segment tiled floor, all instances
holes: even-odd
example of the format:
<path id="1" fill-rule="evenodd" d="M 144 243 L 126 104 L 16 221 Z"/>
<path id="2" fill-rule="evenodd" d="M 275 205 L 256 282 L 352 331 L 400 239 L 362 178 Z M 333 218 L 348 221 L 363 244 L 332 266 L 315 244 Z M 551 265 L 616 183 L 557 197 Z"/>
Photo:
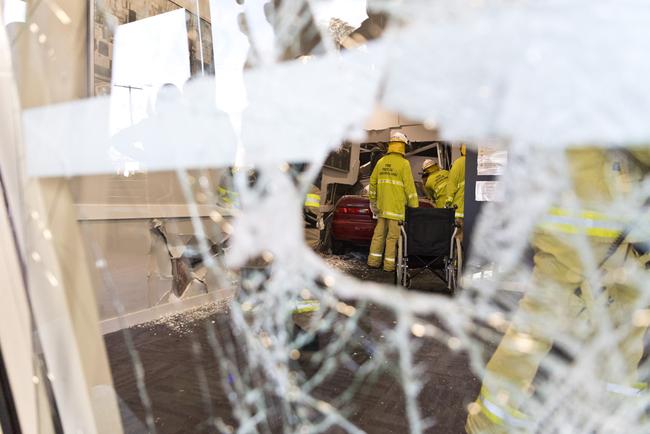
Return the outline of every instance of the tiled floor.
<path id="1" fill-rule="evenodd" d="M 187 326 L 181 334 L 161 324 L 129 329 L 129 334 L 142 362 L 146 392 L 152 403 L 152 410 L 157 432 L 163 434 L 172 434 L 219 431 L 206 424 L 210 416 L 221 418 L 226 424 L 235 425 L 228 399 L 221 386 L 221 380 L 214 353 L 208 341 L 206 327 L 227 328 L 228 312 L 222 312 Z M 427 432 L 456 434 L 464 432 L 465 408 L 478 392 L 480 381 L 470 372 L 466 355 L 450 351 L 448 347 L 432 340 L 426 340 L 416 354 L 415 361 L 425 369 L 420 378 L 426 381 L 420 395 L 420 409 L 423 416 L 429 418 L 433 424 Z M 358 428 L 370 433 L 408 433 L 409 429 L 405 413 L 402 389 L 395 377 L 397 359 L 394 354 L 383 367 L 365 380 L 351 400 L 339 408 Z M 119 397 L 126 433 L 146 433 L 142 391 L 137 387 L 132 360 L 122 331 L 105 336 L 115 384 Z M 373 343 L 381 341 L 385 329 L 393 327 L 391 315 L 377 306 L 370 306 L 359 325 L 364 335 L 359 334 L 347 349 L 355 363 L 362 363 L 373 355 Z M 351 385 L 355 375 L 351 370 L 340 367 L 314 392 L 315 397 L 329 402 L 337 398 Z M 364 271 L 364 277 L 385 282 L 393 278 L 385 273 Z M 299 367 L 308 375 L 314 371 L 308 356 L 301 359 Z M 340 427 L 331 427 L 329 433 L 345 432 Z M 272 423 L 266 432 L 277 432 Z M 323 336 L 321 344 L 332 337 Z"/>

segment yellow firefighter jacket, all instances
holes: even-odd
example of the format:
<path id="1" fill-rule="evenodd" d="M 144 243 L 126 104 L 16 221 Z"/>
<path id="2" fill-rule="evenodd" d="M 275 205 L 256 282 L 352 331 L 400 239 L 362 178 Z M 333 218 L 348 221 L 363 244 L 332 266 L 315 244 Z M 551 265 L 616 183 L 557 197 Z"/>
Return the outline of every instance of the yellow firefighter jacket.
<path id="1" fill-rule="evenodd" d="M 370 201 L 375 204 L 379 212 L 378 216 L 386 219 L 402 221 L 405 219 L 405 209 L 406 205 L 414 208 L 418 207 L 419 203 L 418 197 L 409 162 L 401 155 L 397 153 L 390 153 L 380 159 L 373 171 L 370 178 L 369 197 Z"/>
<path id="2" fill-rule="evenodd" d="M 447 189 L 447 194 L 446 203 L 452 206 L 456 206 L 456 218 L 464 218 L 464 201 L 465 179 L 465 156 L 460 156 L 453 164 L 449 174 Z"/>
<path id="3" fill-rule="evenodd" d="M 634 202 L 639 200 L 632 196 L 647 176 L 650 165 L 650 150 L 646 148 L 623 150 L 592 148 L 582 148 L 567 150 L 567 156 L 573 189 L 580 202 L 581 209 L 572 209 L 564 204 L 570 202 L 568 198 L 560 197 L 555 207 L 551 208 L 542 220 L 541 228 L 551 232 L 575 234 L 584 233 L 591 237 L 614 240 L 626 229 L 630 232 L 625 240 L 632 242 L 647 242 L 650 238 L 650 222 L 645 211 L 640 216 L 634 207 L 614 208 L 616 202 L 627 200 Z"/>
<path id="4" fill-rule="evenodd" d="M 447 188 L 449 173 L 447 170 L 439 169 L 429 175 L 426 181 L 425 190 L 428 196 L 433 200 L 436 207 L 439 208 L 444 208 L 447 197 Z"/>

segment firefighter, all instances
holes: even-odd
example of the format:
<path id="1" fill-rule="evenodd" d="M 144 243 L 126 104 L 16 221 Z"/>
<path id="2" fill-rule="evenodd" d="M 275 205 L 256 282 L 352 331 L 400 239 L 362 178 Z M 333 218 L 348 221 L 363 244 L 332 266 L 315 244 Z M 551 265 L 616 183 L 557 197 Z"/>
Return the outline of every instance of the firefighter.
<path id="1" fill-rule="evenodd" d="M 418 207 L 419 202 L 409 161 L 405 157 L 408 140 L 406 136 L 399 132 L 392 132 L 388 146 L 387 155 L 381 158 L 375 167 L 370 177 L 369 196 L 372 213 L 377 217 L 377 223 L 372 240 L 368 260 L 368 267 L 377 268 L 381 266 L 383 256 L 383 267 L 385 271 L 394 271 L 396 246 L 399 235 L 399 223 L 405 220 L 405 207 Z"/>
<path id="2" fill-rule="evenodd" d="M 464 199 L 465 177 L 465 166 L 466 144 L 461 144 L 461 155 L 453 164 L 449 173 L 447 187 L 446 205 L 452 207 L 456 208 L 456 219 L 464 219 Z"/>
<path id="3" fill-rule="evenodd" d="M 321 233 L 320 229 L 323 224 L 322 221 L 322 214 L 320 210 L 321 202 L 320 189 L 316 186 L 321 184 L 319 179 L 315 183 L 310 185 L 309 193 L 306 195 L 303 207 L 303 218 L 305 226 L 305 239 L 308 245 L 315 250 L 321 249 Z"/>
<path id="4" fill-rule="evenodd" d="M 455 208 L 455 213 L 457 232 L 456 236 L 462 243 L 463 239 L 464 215 L 465 172 L 466 145 L 462 144 L 460 149 L 461 155 L 452 165 L 448 178 L 447 187 L 447 196 L 445 202 L 445 206 Z"/>
<path id="5" fill-rule="evenodd" d="M 621 270 L 630 261 L 637 261 L 643 273 L 648 273 L 647 243 L 650 226 L 647 215 L 647 201 L 641 215 L 626 215 L 621 209 L 612 215 L 616 202 L 624 199 L 632 200 L 631 195 L 647 175 L 650 164 L 650 149 L 629 151 L 585 148 L 567 151 L 573 193 L 578 198 L 582 209 L 568 208 L 563 198 L 542 217 L 534 232 L 532 242 L 534 250 L 533 284 L 521 301 L 517 311 L 498 347 L 487 364 L 479 396 L 470 410 L 466 425 L 467 432 L 492 434 L 526 432 L 530 421 L 525 408 L 532 391 L 532 384 L 541 363 L 558 336 L 586 344 L 596 340 L 599 325 L 611 323 L 614 343 L 591 357 L 600 359 L 595 376 L 589 385 L 597 384 L 607 399 L 627 399 L 640 393 L 637 375 L 637 366 L 643 354 L 643 339 L 648 321 L 633 321 L 642 312 L 648 312 L 641 303 L 641 289 L 629 280 Z M 602 287 L 594 288 L 589 283 L 593 276 L 578 249 L 584 236 L 597 264 Z"/>
<path id="6" fill-rule="evenodd" d="M 239 169 L 235 167 L 231 167 L 223 173 L 219 181 L 217 189 L 217 203 L 222 207 L 230 209 L 240 207 L 240 200 L 239 195 L 234 186 L 234 177 Z"/>
<path id="7" fill-rule="evenodd" d="M 241 209 L 242 205 L 241 200 L 241 196 L 235 184 L 235 176 L 244 176 L 249 189 L 253 188 L 257 181 L 257 172 L 255 169 L 238 166 L 233 166 L 223 172 L 222 173 L 217 186 L 217 204 L 223 208 L 232 209 Z"/>
<path id="8" fill-rule="evenodd" d="M 304 219 L 309 228 L 313 228 L 317 227 L 318 221 L 321 215 L 320 209 L 321 203 L 320 189 L 314 184 L 310 185 L 309 193 L 306 195 L 303 207 L 303 213 Z"/>
<path id="9" fill-rule="evenodd" d="M 422 179 L 425 191 L 434 203 L 437 208 L 444 208 L 447 198 L 447 188 L 449 172 L 446 170 L 441 169 L 435 161 L 431 159 L 427 159 L 423 162 L 422 169 Z"/>

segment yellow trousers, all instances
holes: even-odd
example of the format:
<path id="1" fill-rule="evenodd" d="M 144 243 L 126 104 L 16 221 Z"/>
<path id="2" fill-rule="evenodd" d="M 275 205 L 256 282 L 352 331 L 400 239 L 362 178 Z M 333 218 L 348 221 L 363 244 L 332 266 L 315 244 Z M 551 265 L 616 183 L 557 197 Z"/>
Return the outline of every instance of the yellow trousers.
<path id="1" fill-rule="evenodd" d="M 398 221 L 379 217 L 374 232 L 370 248 L 368 259 L 368 267 L 377 268 L 381 266 L 383 256 L 383 267 L 385 271 L 395 271 L 396 250 L 397 242 L 399 238 L 400 228 Z"/>
<path id="2" fill-rule="evenodd" d="M 531 386 L 541 363 L 559 337 L 569 338 L 576 342 L 587 344 L 598 336 L 598 327 L 609 321 L 615 330 L 624 330 L 615 343 L 591 357 L 601 360 L 593 380 L 605 385 L 614 384 L 629 388 L 637 382 L 637 367 L 643 353 L 643 339 L 647 326 L 632 324 L 641 290 L 626 281 L 620 267 L 627 261 L 638 259 L 628 244 L 623 244 L 603 267 L 602 288 L 590 288 L 581 259 L 572 240 L 545 233 L 537 233 L 533 242 L 535 249 L 533 279 L 534 283 L 520 302 L 519 308 L 498 347 L 486 366 L 481 392 L 467 419 L 466 427 L 467 433 L 498 434 L 528 432 L 518 422 L 525 420 L 525 403 L 532 393 Z M 612 240 L 590 238 L 591 249 L 597 262 L 605 258 Z"/>

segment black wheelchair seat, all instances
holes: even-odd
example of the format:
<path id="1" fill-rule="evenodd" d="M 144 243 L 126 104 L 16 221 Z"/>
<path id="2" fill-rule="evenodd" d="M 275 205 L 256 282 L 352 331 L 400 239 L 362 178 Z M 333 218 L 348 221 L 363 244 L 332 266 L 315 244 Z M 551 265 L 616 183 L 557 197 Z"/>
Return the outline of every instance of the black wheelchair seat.
<path id="1" fill-rule="evenodd" d="M 454 229 L 455 217 L 455 210 L 450 208 L 408 208 L 406 214 L 405 229 L 408 241 L 406 252 L 408 256 L 417 256 L 432 257 L 448 255 L 451 241 Z"/>

